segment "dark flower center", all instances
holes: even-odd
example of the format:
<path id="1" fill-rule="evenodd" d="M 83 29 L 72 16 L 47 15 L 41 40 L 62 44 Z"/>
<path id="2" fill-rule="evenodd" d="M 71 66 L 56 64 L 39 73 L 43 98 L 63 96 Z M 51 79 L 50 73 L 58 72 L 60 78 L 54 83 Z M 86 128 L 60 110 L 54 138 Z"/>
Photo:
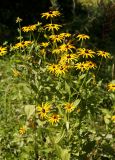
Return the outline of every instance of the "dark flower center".
<path id="1" fill-rule="evenodd" d="M 61 70 L 63 70 L 65 68 L 61 66 L 60 69 Z"/>
<path id="2" fill-rule="evenodd" d="M 88 50 L 86 50 L 85 53 L 88 53 Z"/>
<path id="3" fill-rule="evenodd" d="M 66 48 L 68 49 L 69 47 L 67 44 Z"/>
<path id="4" fill-rule="evenodd" d="M 67 57 L 68 59 L 72 57 L 70 56 L 69 54 Z"/>
<path id="5" fill-rule="evenodd" d="M 57 119 L 57 116 L 56 115 L 52 118 Z"/>
<path id="6" fill-rule="evenodd" d="M 71 109 L 71 105 L 66 106 L 69 108 L 67 109 Z"/>
<path id="7" fill-rule="evenodd" d="M 42 109 L 42 112 L 45 113 L 45 109 Z"/>

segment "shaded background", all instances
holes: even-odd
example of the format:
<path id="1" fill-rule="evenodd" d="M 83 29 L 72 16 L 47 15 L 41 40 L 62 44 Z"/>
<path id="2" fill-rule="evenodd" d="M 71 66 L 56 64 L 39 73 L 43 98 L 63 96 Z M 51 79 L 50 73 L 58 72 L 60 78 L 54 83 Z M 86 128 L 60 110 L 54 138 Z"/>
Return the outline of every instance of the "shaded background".
<path id="1" fill-rule="evenodd" d="M 93 4 L 94 1 L 90 0 L 85 5 L 85 1 L 81 0 L 62 0 L 64 1 L 56 0 L 29 0 L 31 1 L 23 0 L 14 0 L 16 1 L 1 0 L 0 9 L 0 44 L 1 44 L 5 41 L 12 42 L 15 38 L 17 31 L 18 26 L 15 21 L 16 21 L 17 16 L 23 19 L 22 26 L 31 24 L 36 23 L 36 22 L 41 20 L 40 18 L 40 14 L 44 12 L 46 12 L 50 9 L 54 8 L 55 9 L 59 9 L 60 11 L 63 15 L 60 20 L 59 24 L 60 22 L 65 24 L 66 30 L 72 33 L 82 33 L 89 34 L 92 38 L 92 44 L 101 49 L 105 49 L 110 50 L 115 53 L 115 46 L 114 48 L 115 42 L 115 2 L 110 0 L 106 3 L 105 4 L 105 0 L 100 0 L 98 4 Z"/>

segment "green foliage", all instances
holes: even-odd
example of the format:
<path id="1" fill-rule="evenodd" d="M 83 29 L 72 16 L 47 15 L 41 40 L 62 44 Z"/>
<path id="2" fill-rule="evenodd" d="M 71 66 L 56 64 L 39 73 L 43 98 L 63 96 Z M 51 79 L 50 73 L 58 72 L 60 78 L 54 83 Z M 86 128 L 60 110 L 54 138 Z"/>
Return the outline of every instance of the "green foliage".
<path id="1" fill-rule="evenodd" d="M 49 24 L 45 25 L 40 22 L 32 25 L 21 27 L 21 20 L 18 16 L 17 22 L 19 25 L 18 31 L 19 35 L 17 42 L 9 46 L 6 44 L 0 48 L 0 77 L 1 81 L 0 90 L 0 97 L 1 107 L 0 111 L 1 115 L 0 119 L 1 123 L 0 130 L 0 134 L 1 150 L 0 159 L 15 160 L 19 159 L 24 160 L 40 159 L 45 160 L 80 160 L 84 159 L 95 160 L 101 160 L 105 158 L 112 160 L 114 160 L 115 154 L 114 128 L 115 120 L 115 82 L 110 79 L 106 82 L 100 76 L 103 71 L 101 67 L 103 65 L 108 68 L 108 62 L 112 60 L 111 54 L 105 51 L 98 50 L 94 47 L 89 49 L 86 44 L 88 44 L 89 36 L 84 34 L 72 35 L 60 28 L 53 18 L 59 18 L 60 12 L 51 11 L 42 14 L 42 18 L 47 18 L 50 22 Z M 8 47 L 8 50 L 6 54 L 6 47 Z"/>

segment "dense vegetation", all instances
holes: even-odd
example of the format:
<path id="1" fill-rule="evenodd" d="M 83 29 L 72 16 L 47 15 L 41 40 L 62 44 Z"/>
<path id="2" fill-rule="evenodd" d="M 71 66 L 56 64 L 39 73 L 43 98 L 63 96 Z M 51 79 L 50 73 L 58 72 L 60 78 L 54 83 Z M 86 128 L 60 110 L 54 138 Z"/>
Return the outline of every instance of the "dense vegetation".
<path id="1" fill-rule="evenodd" d="M 12 19 L 17 23 L 11 24 L 15 27 L 13 28 L 5 22 L 0 24 L 5 30 L 5 26 L 13 34 L 11 38 L 2 39 L 0 49 L 0 119 L 1 123 L 0 128 L 0 159 L 3 160 L 114 160 L 115 154 L 115 86 L 114 54 L 115 48 L 113 44 L 114 40 L 114 26 L 113 11 L 114 5 L 113 1 L 80 0 L 71 2 L 70 0 L 62 1 L 51 0 L 46 2 L 39 3 L 39 17 L 37 11 L 34 15 L 34 10 L 29 14 L 25 7 L 28 2 L 24 1 L 15 3 L 14 9 L 18 9 L 15 7 L 21 4 L 23 9 L 18 12 L 10 10 L 8 15 L 3 7 L 3 13 L 9 16 L 15 14 Z M 107 26 L 109 30 L 104 30 Z M 7 7 L 11 6 L 8 2 Z M 23 16 L 16 15 L 19 13 Z M 29 20 L 26 16 L 31 17 Z M 2 37 L 4 32 L 2 32 Z"/>

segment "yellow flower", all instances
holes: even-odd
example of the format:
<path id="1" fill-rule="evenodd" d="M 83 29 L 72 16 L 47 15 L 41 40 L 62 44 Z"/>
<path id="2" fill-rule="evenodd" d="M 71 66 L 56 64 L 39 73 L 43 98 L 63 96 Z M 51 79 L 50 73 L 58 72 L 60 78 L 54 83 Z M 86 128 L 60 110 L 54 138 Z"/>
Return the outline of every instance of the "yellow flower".
<path id="1" fill-rule="evenodd" d="M 17 49 L 26 47 L 30 45 L 31 43 L 32 45 L 32 41 L 24 41 L 17 43 L 13 46 L 12 45 L 11 50 L 16 50 Z"/>
<path id="2" fill-rule="evenodd" d="M 111 89 L 111 91 L 115 91 L 115 83 L 110 83 L 109 82 L 108 87 L 109 92 Z"/>
<path id="3" fill-rule="evenodd" d="M 69 63 L 71 61 L 76 59 L 77 58 L 76 54 L 65 54 L 61 56 L 60 64 L 61 63 L 67 63 L 65 62 Z"/>
<path id="4" fill-rule="evenodd" d="M 70 37 L 72 35 L 69 33 L 60 33 L 60 37 L 65 38 Z"/>
<path id="5" fill-rule="evenodd" d="M 68 43 L 69 44 L 63 44 L 59 47 L 62 52 L 69 52 L 67 51 L 73 52 L 73 49 L 76 49 L 75 46 L 72 45 Z"/>
<path id="6" fill-rule="evenodd" d="M 0 46 L 0 56 L 4 56 L 7 52 L 7 48 L 5 47 Z"/>
<path id="7" fill-rule="evenodd" d="M 28 45 L 32 44 L 32 41 L 25 41 L 23 42 L 25 47 L 30 46 Z"/>
<path id="8" fill-rule="evenodd" d="M 55 69 L 55 73 L 57 76 L 61 75 L 65 75 L 65 74 L 68 70 L 68 65 L 64 64 L 58 64 L 56 71 Z"/>
<path id="9" fill-rule="evenodd" d="M 85 62 L 80 62 L 75 65 L 75 68 L 81 71 L 82 72 L 87 71 L 87 70 L 96 68 L 96 64 L 91 61 L 87 61 Z"/>
<path id="10" fill-rule="evenodd" d="M 52 125 L 55 123 L 58 123 L 61 118 L 60 115 L 56 114 L 53 114 L 53 115 L 49 117 L 49 122 L 53 124 Z"/>
<path id="11" fill-rule="evenodd" d="M 60 54 L 61 53 L 61 49 L 60 48 L 57 48 L 53 49 L 52 53 L 55 54 Z"/>
<path id="12" fill-rule="evenodd" d="M 79 41 L 81 40 L 85 40 L 91 38 L 87 35 L 83 34 L 79 34 L 77 37 Z"/>
<path id="13" fill-rule="evenodd" d="M 97 55 L 102 57 L 105 58 L 111 58 L 111 57 L 110 53 L 103 51 L 97 51 Z"/>
<path id="14" fill-rule="evenodd" d="M 39 45 L 45 48 L 49 46 L 49 42 L 43 42 Z"/>
<path id="15" fill-rule="evenodd" d="M 13 47 L 12 45 L 11 50 L 19 49 L 20 48 L 24 48 L 24 43 L 22 42 L 18 42 L 20 43 L 16 43 Z"/>
<path id="16" fill-rule="evenodd" d="M 48 24 L 44 26 L 46 30 L 51 31 L 57 30 L 58 31 L 60 29 L 61 25 L 55 24 Z"/>
<path id="17" fill-rule="evenodd" d="M 35 24 L 31 25 L 22 27 L 22 31 L 25 32 L 35 31 L 37 28 L 37 24 Z"/>
<path id="18" fill-rule="evenodd" d="M 23 28 L 22 26 L 22 31 L 25 32 L 29 32 L 30 30 L 29 26 L 24 26 Z"/>
<path id="19" fill-rule="evenodd" d="M 94 62 L 90 61 L 86 61 L 85 64 L 84 62 L 86 70 L 92 69 L 96 68 L 96 64 Z"/>
<path id="20" fill-rule="evenodd" d="M 46 118 L 47 118 L 47 114 L 49 113 L 51 107 L 49 103 L 44 103 L 46 104 L 42 103 L 42 105 L 38 105 L 37 107 L 38 115 L 39 115 L 41 119 Z"/>
<path id="21" fill-rule="evenodd" d="M 64 110 L 65 108 L 66 112 L 70 112 L 69 113 L 73 111 L 75 109 L 75 105 L 74 107 L 73 103 L 66 103 L 64 107 Z"/>
<path id="22" fill-rule="evenodd" d="M 33 24 L 35 25 L 31 25 L 29 26 L 30 30 L 31 31 L 35 31 L 37 28 L 37 24 Z"/>
<path id="23" fill-rule="evenodd" d="M 59 11 L 50 11 L 48 12 L 40 14 L 42 15 L 42 19 L 44 16 L 46 19 L 51 18 L 53 18 L 61 15 Z"/>
<path id="24" fill-rule="evenodd" d="M 48 67 L 49 72 L 54 73 L 55 74 L 58 67 L 58 65 L 56 64 L 50 64 Z"/>
<path id="25" fill-rule="evenodd" d="M 112 121 L 115 122 L 115 116 L 114 114 L 111 118 Z"/>
<path id="26" fill-rule="evenodd" d="M 84 62 L 80 62 L 76 64 L 75 63 L 75 67 L 76 69 L 82 71 L 80 72 L 84 72 L 86 69 L 87 71 L 86 66 Z"/>
<path id="27" fill-rule="evenodd" d="M 52 35 L 49 37 L 54 43 L 58 42 L 62 42 L 63 41 L 63 37 L 59 35 Z"/>
<path id="28" fill-rule="evenodd" d="M 60 64 L 51 64 L 48 66 L 48 70 L 52 73 L 58 76 L 61 75 L 65 74 L 67 72 L 68 68 L 69 67 L 65 64 L 58 63 Z"/>
<path id="29" fill-rule="evenodd" d="M 27 129 L 26 126 L 24 126 L 20 128 L 19 131 L 19 132 L 21 135 L 25 134 Z"/>
<path id="30" fill-rule="evenodd" d="M 21 18 L 17 17 L 16 22 L 17 23 L 21 22 L 23 20 Z"/>
<path id="31" fill-rule="evenodd" d="M 94 57 L 95 52 L 89 49 L 83 48 L 79 48 L 77 52 L 78 54 L 78 56 L 82 56 L 84 58 L 89 58 L 90 56 L 90 58 Z"/>

